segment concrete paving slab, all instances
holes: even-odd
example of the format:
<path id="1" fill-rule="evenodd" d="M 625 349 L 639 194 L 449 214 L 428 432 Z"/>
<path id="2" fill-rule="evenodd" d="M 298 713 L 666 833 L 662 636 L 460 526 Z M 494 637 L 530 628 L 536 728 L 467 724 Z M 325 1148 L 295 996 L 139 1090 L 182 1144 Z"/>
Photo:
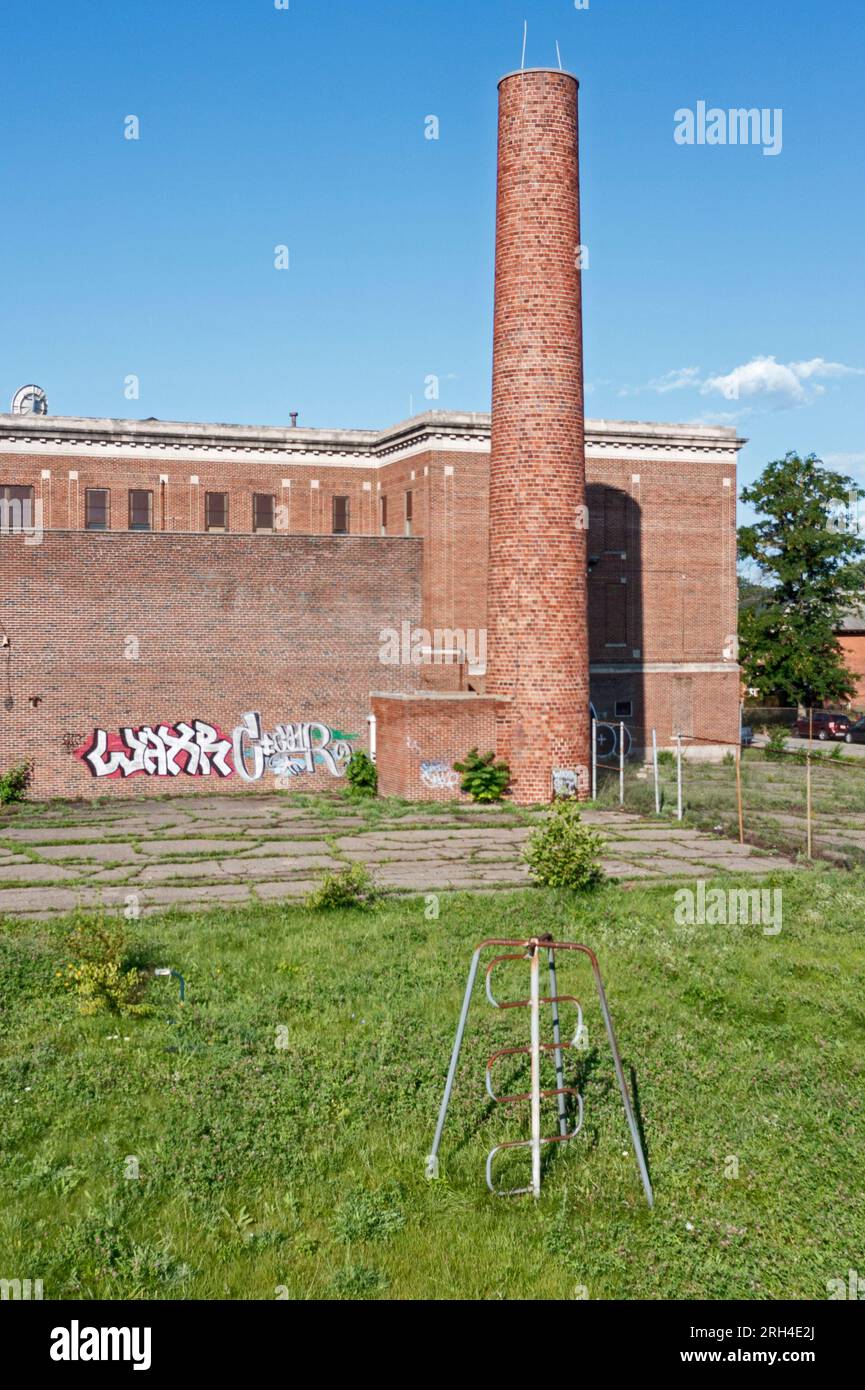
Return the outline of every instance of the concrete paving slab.
<path id="1" fill-rule="evenodd" d="M 130 844 L 123 842 L 113 843 L 88 842 L 71 845 L 42 845 L 33 847 L 42 859 L 54 862 L 74 860 L 84 863 L 142 863 L 142 856 Z"/>
<path id="2" fill-rule="evenodd" d="M 9 884 L 37 884 L 75 880 L 80 876 L 78 870 L 57 865 L 27 861 L 10 867 L 0 866 L 0 885 Z"/>
<path id="3" fill-rule="evenodd" d="M 206 854 L 212 856 L 238 850 L 238 839 L 187 839 L 151 839 L 141 845 L 142 854 L 152 858 L 170 855 L 199 855 Z"/>

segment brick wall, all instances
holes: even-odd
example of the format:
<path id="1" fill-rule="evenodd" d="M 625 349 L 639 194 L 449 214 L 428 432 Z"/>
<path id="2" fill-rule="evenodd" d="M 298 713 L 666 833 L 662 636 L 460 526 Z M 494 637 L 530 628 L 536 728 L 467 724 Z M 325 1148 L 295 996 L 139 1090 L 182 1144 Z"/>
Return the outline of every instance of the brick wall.
<path id="1" fill-rule="evenodd" d="M 23 536 L 0 535 L 0 626 L 11 642 L 0 654 L 0 768 L 28 758 L 35 768 L 34 795 L 85 796 L 173 791 L 274 789 L 275 777 L 270 771 L 251 784 L 234 772 L 222 780 L 213 759 L 211 775 L 95 777 L 73 750 L 87 747 L 98 727 L 112 735 L 121 729 L 205 721 L 230 736 L 246 712 L 259 712 L 264 733 L 291 722 L 319 721 L 335 732 L 359 735 L 353 746 L 366 746 L 370 690 L 412 690 L 419 680 L 416 669 L 379 663 L 379 633 L 406 617 L 417 624 L 421 616 L 421 542 L 416 540 L 330 537 L 47 532 L 39 545 L 27 545 Z M 330 782 L 326 765 L 302 775 L 290 784 Z M 150 750 L 150 765 L 158 767 L 160 754 Z M 13 710 L 3 703 L 11 691 Z"/>
<path id="2" fill-rule="evenodd" d="M 376 692 L 371 701 L 377 724 L 377 762 L 380 794 L 406 797 L 410 799 L 443 801 L 464 798 L 459 786 L 460 778 L 453 770 L 454 761 L 462 761 L 471 748 L 477 747 L 482 754 L 495 748 L 497 713 L 501 715 L 501 702 L 494 698 L 469 694 L 451 695 L 426 692 L 419 696 L 390 696 Z"/>

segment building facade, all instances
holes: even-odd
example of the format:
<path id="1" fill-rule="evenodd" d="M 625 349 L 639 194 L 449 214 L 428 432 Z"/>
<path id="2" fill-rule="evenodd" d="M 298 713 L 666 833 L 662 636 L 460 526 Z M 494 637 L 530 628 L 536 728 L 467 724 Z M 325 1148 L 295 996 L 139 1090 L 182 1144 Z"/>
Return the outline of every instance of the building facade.
<path id="1" fill-rule="evenodd" d="M 264 731 L 297 722 L 320 723 L 366 746 L 372 692 L 485 692 L 489 526 L 490 416 L 432 411 L 380 432 L 188 424 L 13 415 L 0 416 L 0 680 L 0 768 L 26 758 L 34 763 L 38 794 L 89 795 L 107 783 L 78 755 L 99 728 L 116 743 L 121 729 L 200 719 L 232 732 L 248 712 L 259 713 Z M 736 433 L 724 428 L 587 420 L 585 434 L 587 571 L 591 700 L 599 719 L 625 723 L 632 756 L 638 756 L 655 727 L 662 748 L 680 731 L 696 756 L 736 742 L 738 700 L 735 556 Z M 448 779 L 433 755 L 427 781 Z M 128 784 L 123 770 L 109 774 L 112 792 Z M 193 790 L 198 779 L 180 776 L 176 785 Z M 149 760 L 159 774 L 161 752 Z"/>

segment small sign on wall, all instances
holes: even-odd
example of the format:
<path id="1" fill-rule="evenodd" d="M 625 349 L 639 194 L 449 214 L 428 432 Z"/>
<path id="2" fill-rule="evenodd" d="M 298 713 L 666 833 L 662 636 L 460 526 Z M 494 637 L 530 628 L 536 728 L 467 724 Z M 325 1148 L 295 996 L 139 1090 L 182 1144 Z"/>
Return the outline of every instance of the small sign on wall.
<path id="1" fill-rule="evenodd" d="M 555 797 L 573 797 L 577 795 L 579 786 L 579 779 L 577 771 L 573 769 L 553 769 L 552 773 L 553 793 Z"/>

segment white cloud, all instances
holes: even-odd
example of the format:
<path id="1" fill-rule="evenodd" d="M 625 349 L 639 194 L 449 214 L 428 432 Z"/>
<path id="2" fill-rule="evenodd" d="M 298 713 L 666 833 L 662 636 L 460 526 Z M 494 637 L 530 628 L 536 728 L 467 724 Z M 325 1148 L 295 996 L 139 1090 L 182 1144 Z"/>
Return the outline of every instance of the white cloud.
<path id="1" fill-rule="evenodd" d="M 826 391 L 820 380 L 831 380 L 853 375 L 864 375 L 865 371 L 819 358 L 805 362 L 779 363 L 774 356 L 759 356 L 725 374 L 708 378 L 700 384 L 701 394 L 719 394 L 729 401 L 753 397 L 763 397 L 775 408 L 807 404 Z"/>
<path id="2" fill-rule="evenodd" d="M 836 468 L 858 470 L 865 470 L 865 451 L 852 452 L 841 452 L 827 453 L 823 455 L 823 461 L 831 467 Z"/>
<path id="3" fill-rule="evenodd" d="M 647 389 L 653 390 L 660 394 L 666 394 L 670 392 L 694 386 L 699 383 L 700 368 L 696 367 L 686 367 L 668 372 L 664 376 L 650 381 Z"/>
<path id="4" fill-rule="evenodd" d="M 718 395 L 729 401 L 762 400 L 763 407 L 774 410 L 788 408 L 810 403 L 825 393 L 826 387 L 821 383 L 851 376 L 865 376 L 865 370 L 817 357 L 806 361 L 782 363 L 773 356 L 758 356 L 726 373 L 701 378 L 700 368 L 692 366 L 674 369 L 638 387 L 624 386 L 618 390 L 618 397 L 629 397 L 650 391 L 662 396 L 677 391 L 692 389 L 705 396 Z"/>

